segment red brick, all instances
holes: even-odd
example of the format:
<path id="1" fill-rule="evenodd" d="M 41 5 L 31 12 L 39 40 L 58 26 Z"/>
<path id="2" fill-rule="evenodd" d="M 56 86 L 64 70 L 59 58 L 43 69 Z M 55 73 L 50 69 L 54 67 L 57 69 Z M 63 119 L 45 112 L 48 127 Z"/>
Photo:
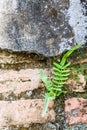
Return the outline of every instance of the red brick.
<path id="1" fill-rule="evenodd" d="M 71 98 L 65 101 L 65 111 L 66 123 L 70 125 L 72 125 L 80 123 L 86 123 L 87 125 L 87 99 L 79 98 Z"/>
<path id="2" fill-rule="evenodd" d="M 44 104 L 44 100 L 40 99 L 32 99 L 30 100 L 24 100 L 10 101 L 12 102 L 8 101 L 0 101 L 0 126 L 4 126 L 19 125 L 26 125 L 30 123 L 44 123 L 49 120 L 50 121 L 55 121 L 55 111 L 54 113 L 53 109 L 48 109 L 47 113 L 46 113 L 45 117 L 43 117 L 41 116 L 42 112 L 43 104 Z"/>
<path id="3" fill-rule="evenodd" d="M 17 95 L 21 93 L 22 92 L 23 92 L 36 89 L 40 86 L 40 80 L 41 82 L 40 73 L 41 69 L 27 69 L 18 71 L 10 70 L 1 70 L 0 73 L 0 93 L 4 93 L 3 94 L 7 92 L 10 92 L 8 93 L 12 92 Z M 46 70 L 42 70 L 45 71 L 47 74 L 47 71 Z"/>

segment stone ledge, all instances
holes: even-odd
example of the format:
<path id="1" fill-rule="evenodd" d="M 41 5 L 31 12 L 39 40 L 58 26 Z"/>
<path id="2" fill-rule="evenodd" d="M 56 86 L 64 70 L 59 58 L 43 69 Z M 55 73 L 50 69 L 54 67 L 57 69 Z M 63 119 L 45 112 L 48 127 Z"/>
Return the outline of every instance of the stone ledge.
<path id="1" fill-rule="evenodd" d="M 44 101 L 45 100 L 39 99 L 32 99 L 30 100 L 20 100 L 9 102 L 11 101 L 0 101 L 0 126 L 8 126 L 15 125 L 13 126 L 18 125 L 23 125 L 27 124 L 25 125 L 32 123 L 45 123 L 46 121 L 50 121 L 54 122 L 55 120 L 55 113 L 53 109 L 51 108 L 49 108 L 47 112 L 45 117 L 42 118 L 41 114 L 42 112 Z"/>
<path id="2" fill-rule="evenodd" d="M 83 123 L 87 124 L 87 99 L 79 98 L 71 98 L 65 101 L 65 111 L 66 123 L 70 125 L 74 125 L 79 123 Z"/>

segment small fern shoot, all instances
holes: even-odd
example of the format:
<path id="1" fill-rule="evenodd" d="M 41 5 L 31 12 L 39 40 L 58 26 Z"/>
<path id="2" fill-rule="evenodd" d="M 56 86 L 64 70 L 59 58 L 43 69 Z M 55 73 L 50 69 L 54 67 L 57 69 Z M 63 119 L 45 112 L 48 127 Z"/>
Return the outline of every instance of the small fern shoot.
<path id="1" fill-rule="evenodd" d="M 48 91 L 45 95 L 45 102 L 42 114 L 42 116 L 45 116 L 48 106 L 51 100 L 53 100 L 62 93 L 64 93 L 66 92 L 62 90 L 62 86 L 66 83 L 66 81 L 68 78 L 70 74 L 70 70 L 68 69 L 71 64 L 69 61 L 67 64 L 67 57 L 68 57 L 77 49 L 83 44 L 81 43 L 75 46 L 64 54 L 60 62 L 59 63 L 57 62 L 53 62 L 53 66 L 52 79 L 50 82 L 44 72 L 41 72 L 41 78 L 42 80 L 45 84 L 46 88 Z"/>

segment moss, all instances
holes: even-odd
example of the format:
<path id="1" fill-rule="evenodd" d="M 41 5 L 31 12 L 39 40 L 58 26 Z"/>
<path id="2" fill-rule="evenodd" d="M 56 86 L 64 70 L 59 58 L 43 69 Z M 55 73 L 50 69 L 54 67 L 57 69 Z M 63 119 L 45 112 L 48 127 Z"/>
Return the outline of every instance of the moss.
<path id="1" fill-rule="evenodd" d="M 84 75 L 84 76 L 87 81 L 87 64 L 85 63 L 81 64 L 75 65 L 70 68 L 71 69 L 71 73 L 74 73 L 71 75 L 74 80 L 78 80 L 78 74 L 80 74 Z"/>

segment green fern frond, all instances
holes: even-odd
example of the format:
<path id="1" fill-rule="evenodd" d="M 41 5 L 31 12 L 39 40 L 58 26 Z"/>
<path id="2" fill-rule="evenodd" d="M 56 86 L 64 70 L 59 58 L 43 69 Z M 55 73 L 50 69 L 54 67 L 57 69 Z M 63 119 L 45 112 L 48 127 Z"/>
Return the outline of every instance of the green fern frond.
<path id="1" fill-rule="evenodd" d="M 48 91 L 49 90 L 50 91 L 52 86 L 52 82 L 48 80 L 48 79 L 45 73 L 41 71 L 40 76 L 42 80 L 45 84 Z"/>
<path id="2" fill-rule="evenodd" d="M 53 70 L 54 70 L 52 74 L 53 74 L 52 80 L 53 84 L 54 87 L 55 85 L 55 88 L 59 87 L 59 88 L 63 86 L 66 82 L 66 79 L 67 81 L 69 74 L 70 76 L 70 70 L 66 69 L 70 66 L 71 63 L 70 62 L 60 67 L 60 64 L 54 63 L 54 65 Z"/>
<path id="3" fill-rule="evenodd" d="M 45 102 L 43 111 L 42 116 L 43 116 L 45 115 L 50 101 L 56 98 L 56 96 L 58 96 L 62 93 L 66 93 L 66 91 L 63 91 L 62 88 L 66 82 L 66 81 L 68 78 L 70 74 L 70 69 L 68 69 L 71 64 L 70 62 L 66 63 L 67 59 L 67 57 L 68 57 L 78 48 L 83 44 L 81 43 L 75 46 L 71 49 L 65 53 L 60 62 L 61 63 L 55 62 L 53 64 L 53 68 L 52 77 L 52 81 L 49 81 L 47 77 L 44 72 L 41 72 L 41 78 L 42 80 L 45 84 L 48 91 L 49 92 L 45 94 Z"/>

